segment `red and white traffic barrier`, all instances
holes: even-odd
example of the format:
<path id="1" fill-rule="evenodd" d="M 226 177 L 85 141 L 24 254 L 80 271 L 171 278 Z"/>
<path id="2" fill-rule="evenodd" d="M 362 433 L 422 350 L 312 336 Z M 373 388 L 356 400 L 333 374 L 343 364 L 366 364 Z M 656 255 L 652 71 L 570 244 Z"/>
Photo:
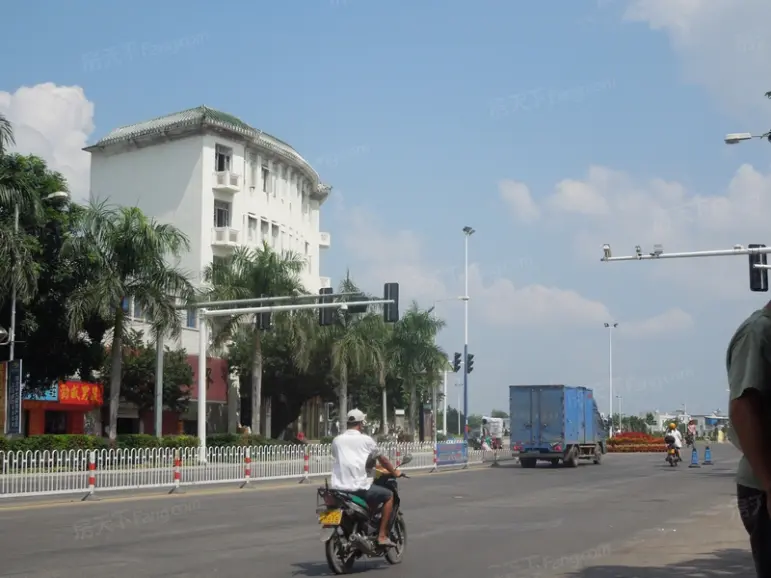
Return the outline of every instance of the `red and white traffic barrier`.
<path id="1" fill-rule="evenodd" d="M 309 451 L 307 447 L 304 448 L 303 465 L 303 477 L 299 483 L 310 483 L 310 470 L 309 466 L 310 460 Z"/>
<path id="2" fill-rule="evenodd" d="M 181 472 L 182 460 L 179 452 L 177 451 L 174 456 L 174 471 L 173 475 L 174 485 L 172 489 L 169 493 L 182 493 L 180 486 L 181 484 Z"/>
<path id="3" fill-rule="evenodd" d="M 436 445 L 434 445 L 433 452 L 433 469 L 428 473 L 432 473 L 438 471 L 438 463 L 437 450 Z"/>
<path id="4" fill-rule="evenodd" d="M 96 452 L 92 450 L 89 452 L 88 465 L 88 493 L 84 496 L 83 501 L 97 499 L 95 498 L 96 476 Z"/>
<path id="5" fill-rule="evenodd" d="M 395 460 L 396 458 L 396 463 L 395 465 L 397 469 L 401 464 L 401 452 L 398 446 L 396 449 L 396 455 Z"/>
<path id="6" fill-rule="evenodd" d="M 246 487 L 250 482 L 252 473 L 251 466 L 252 463 L 251 458 L 251 448 L 247 447 L 245 451 L 245 455 L 244 468 L 245 468 L 244 475 L 244 481 L 240 488 Z"/>

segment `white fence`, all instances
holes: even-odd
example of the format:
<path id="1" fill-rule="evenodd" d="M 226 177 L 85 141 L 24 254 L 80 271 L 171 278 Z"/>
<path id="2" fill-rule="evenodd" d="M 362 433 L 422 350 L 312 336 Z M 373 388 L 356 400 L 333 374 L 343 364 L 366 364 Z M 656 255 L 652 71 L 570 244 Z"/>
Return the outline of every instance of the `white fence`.
<path id="1" fill-rule="evenodd" d="M 150 448 L 0 452 L 0 498 L 73 494 L 90 495 L 105 491 L 159 488 L 231 483 L 245 486 L 254 481 L 295 479 L 305 481 L 313 477 L 330 475 L 332 467 L 331 445 L 278 445 L 247 447 L 208 447 L 206 464 L 199 462 L 199 448 Z M 430 443 L 383 444 L 382 448 L 396 465 L 407 454 L 412 454 L 412 461 L 402 469 L 406 471 L 437 469 L 434 444 Z M 468 449 L 468 466 L 510 458 L 508 449 L 489 452 Z"/>

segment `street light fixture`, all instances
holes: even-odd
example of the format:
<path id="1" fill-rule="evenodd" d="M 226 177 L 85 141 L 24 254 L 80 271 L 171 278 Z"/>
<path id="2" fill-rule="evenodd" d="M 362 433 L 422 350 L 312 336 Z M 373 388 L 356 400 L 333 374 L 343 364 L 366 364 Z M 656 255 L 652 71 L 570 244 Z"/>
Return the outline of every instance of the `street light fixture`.
<path id="1" fill-rule="evenodd" d="M 11 317 L 8 337 L 9 347 L 9 361 L 15 360 L 15 339 L 17 296 L 15 283 L 12 283 L 11 294 Z M 42 198 L 45 201 L 68 198 L 70 197 L 69 193 L 64 191 L 57 191 Z M 19 206 L 17 202 L 14 207 L 14 233 L 18 235 L 19 229 Z M 15 267 L 15 262 L 13 266 Z"/>
<path id="2" fill-rule="evenodd" d="M 610 403 L 609 424 L 609 437 L 613 437 L 613 368 L 612 359 L 613 355 L 612 342 L 612 338 L 613 330 L 617 328 L 619 324 L 616 322 L 608 323 L 604 323 L 604 327 L 609 330 L 609 397 Z"/>
<path id="3" fill-rule="evenodd" d="M 768 132 L 761 135 L 754 135 L 751 133 L 731 133 L 726 135 L 724 139 L 725 144 L 733 145 L 734 144 L 738 144 L 741 142 L 751 140 L 754 138 L 762 139 L 764 138 L 771 142 L 771 132 Z"/>

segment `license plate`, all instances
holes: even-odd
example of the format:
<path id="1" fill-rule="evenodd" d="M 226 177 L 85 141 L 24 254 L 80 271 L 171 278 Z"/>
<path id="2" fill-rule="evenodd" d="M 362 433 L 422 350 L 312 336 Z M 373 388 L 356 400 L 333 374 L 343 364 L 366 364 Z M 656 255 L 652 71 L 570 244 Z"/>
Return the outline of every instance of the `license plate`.
<path id="1" fill-rule="evenodd" d="M 670 449 L 669 452 L 669 454 L 674 455 L 675 451 L 674 449 Z"/>
<path id="2" fill-rule="evenodd" d="M 342 517 L 342 510 L 329 510 L 319 515 L 319 524 L 327 526 L 337 526 L 341 523 Z"/>

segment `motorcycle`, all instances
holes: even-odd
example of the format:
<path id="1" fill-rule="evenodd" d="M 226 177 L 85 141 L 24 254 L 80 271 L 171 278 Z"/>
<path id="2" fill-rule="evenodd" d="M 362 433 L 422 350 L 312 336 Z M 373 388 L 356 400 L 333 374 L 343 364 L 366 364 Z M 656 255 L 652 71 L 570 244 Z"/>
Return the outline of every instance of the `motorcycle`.
<path id="1" fill-rule="evenodd" d="M 400 507 L 400 500 L 397 481 L 395 477 L 370 461 L 367 465 L 368 470 L 374 470 L 374 484 L 380 485 L 392 491 L 394 498 L 394 502 L 389 531 L 389 536 L 395 547 L 383 548 L 377 544 L 377 537 L 382 516 L 382 505 L 373 513 L 364 499 L 349 492 L 330 489 L 326 480 L 324 487 L 318 489 L 317 513 L 321 529 L 321 541 L 325 543 L 325 552 L 329 568 L 334 574 L 339 575 L 351 573 L 354 563 L 363 556 L 371 558 L 384 558 L 390 565 L 398 564 L 402 561 L 407 541 L 406 527 Z M 398 468 L 412 461 L 412 455 L 406 455 Z M 403 472 L 400 477 L 409 478 Z"/>
<path id="2" fill-rule="evenodd" d="M 670 465 L 671 467 L 675 467 L 682 459 L 679 454 L 675 445 L 674 444 L 674 437 L 670 436 L 666 436 L 665 441 L 667 444 L 667 455 L 666 460 Z"/>

